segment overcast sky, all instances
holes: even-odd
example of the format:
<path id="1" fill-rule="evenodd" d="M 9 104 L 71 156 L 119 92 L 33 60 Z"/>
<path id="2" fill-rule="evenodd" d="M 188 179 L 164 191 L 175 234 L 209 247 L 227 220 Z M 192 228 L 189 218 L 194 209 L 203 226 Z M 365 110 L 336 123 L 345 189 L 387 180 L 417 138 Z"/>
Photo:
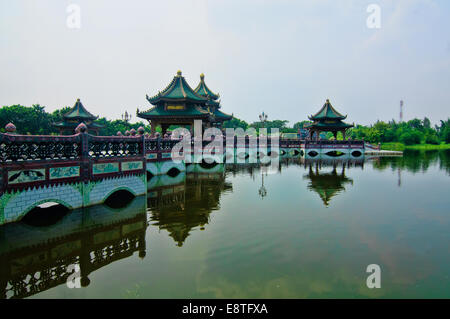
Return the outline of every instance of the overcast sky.
<path id="1" fill-rule="evenodd" d="M 291 125 L 318 111 L 328 97 L 340 113 L 348 114 L 347 121 L 365 124 L 399 118 L 399 100 L 405 100 L 404 119 L 427 116 L 434 122 L 449 117 L 450 85 L 450 0 L 397 0 L 373 1 L 358 0 L 262 1 L 202 0 L 128 1 L 94 0 L 14 1 L 0 0 L 0 105 L 22 104 L 28 106 L 39 103 L 49 111 L 65 106 L 72 106 L 78 97 L 91 113 L 113 119 L 118 118 L 126 110 L 134 115 L 137 107 L 142 111 L 150 107 L 145 97 L 165 88 L 179 68 L 193 89 L 198 83 L 200 73 L 204 72 L 207 85 L 221 96 L 223 111 L 250 122 L 256 121 L 263 110 L 271 119 L 288 119 Z M 367 28 L 367 7 L 373 3 L 381 7 L 381 29 Z M 67 27 L 67 7 L 70 3 L 80 5 L 80 29 Z"/>

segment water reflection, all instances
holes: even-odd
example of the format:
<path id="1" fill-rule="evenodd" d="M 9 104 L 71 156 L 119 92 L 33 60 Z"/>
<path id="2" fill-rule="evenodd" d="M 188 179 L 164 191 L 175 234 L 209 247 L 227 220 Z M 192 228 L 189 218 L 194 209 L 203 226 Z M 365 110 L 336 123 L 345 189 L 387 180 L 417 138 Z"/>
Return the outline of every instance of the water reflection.
<path id="1" fill-rule="evenodd" d="M 144 258 L 146 253 L 145 232 L 147 227 L 146 212 L 146 201 L 144 195 L 134 199 L 125 207 L 121 209 L 109 208 L 106 204 L 73 211 L 57 223 L 51 226 L 43 227 L 33 227 L 21 222 L 9 224 L 0 227 L 0 290 L 1 298 L 24 298 L 66 283 L 69 276 L 75 271 L 69 265 L 78 265 L 80 272 L 80 283 L 83 288 L 90 284 L 89 274 L 113 262 L 132 256 L 134 252 L 138 252 L 139 257 Z"/>
<path id="2" fill-rule="evenodd" d="M 330 202 L 331 198 L 345 190 L 344 184 L 349 184 L 353 185 L 353 179 L 349 178 L 345 176 L 345 170 L 346 166 L 344 163 L 338 174 L 337 170 L 337 166 L 336 164 L 332 166 L 333 168 L 331 172 L 324 173 L 319 171 L 319 163 L 316 163 L 313 170 L 313 163 L 309 163 L 309 169 L 308 174 L 304 174 L 304 178 L 310 181 L 308 184 L 308 189 L 317 193 L 323 201 L 324 205 L 328 207 Z"/>
<path id="3" fill-rule="evenodd" d="M 205 230 L 205 226 L 210 220 L 210 214 L 214 211 L 220 209 L 220 198 L 222 193 L 233 190 L 231 184 L 225 181 L 224 166 L 220 165 L 208 169 L 199 165 L 191 165 L 190 173 L 183 176 L 183 179 L 166 179 L 157 183 L 153 180 L 160 177 L 154 177 L 147 182 L 153 185 L 157 184 L 158 186 L 151 189 L 148 194 L 148 205 L 152 224 L 157 226 L 161 229 L 166 230 L 176 243 L 180 248 L 193 229 Z"/>
<path id="4" fill-rule="evenodd" d="M 112 208 L 104 205 L 73 211 L 51 226 L 35 227 L 21 223 L 0 226 L 0 293 L 2 298 L 21 298 L 31 296 L 66 283 L 69 274 L 68 265 L 77 264 L 81 267 L 81 284 L 92 288 L 90 276 L 94 271 L 107 272 L 105 266 L 119 260 L 144 258 L 146 251 L 146 236 L 164 236 L 174 249 L 154 247 L 151 267 L 142 263 L 135 267 L 141 278 L 162 281 L 144 293 L 149 296 L 158 296 L 163 287 L 170 286 L 173 276 L 180 271 L 176 263 L 167 263 L 167 254 L 189 254 L 190 260 L 182 265 L 190 272 L 195 279 L 198 286 L 192 287 L 186 282 L 180 283 L 180 295 L 168 290 L 164 297 L 195 296 L 202 286 L 205 296 L 239 297 L 272 296 L 278 297 L 319 296 L 337 297 L 359 295 L 372 296 L 358 276 L 365 276 L 364 267 L 374 261 L 383 263 L 391 283 L 396 283 L 394 297 L 409 289 L 411 296 L 422 296 L 410 286 L 435 274 L 427 289 L 440 287 L 442 269 L 448 269 L 448 219 L 443 213 L 449 202 L 438 192 L 426 193 L 422 189 L 413 194 L 418 198 L 414 204 L 409 203 L 410 192 L 419 187 L 423 179 L 415 178 L 413 182 L 408 173 L 445 171 L 450 174 L 450 151 L 428 152 L 408 151 L 401 157 L 367 157 L 363 160 L 316 160 L 299 158 L 282 158 L 277 171 L 267 174 L 261 164 L 189 165 L 187 171 L 174 176 L 155 176 L 148 180 L 148 196 L 136 198 L 123 208 Z M 199 233 L 205 247 L 185 244 L 193 233 L 209 226 L 215 213 L 225 216 L 213 231 Z M 334 209 L 333 205 L 344 190 L 350 198 L 343 214 L 319 214 L 321 209 Z M 405 177 L 398 187 L 387 184 L 381 173 L 390 170 Z M 127 268 L 120 268 L 121 280 L 128 283 Z M 435 294 L 442 297 L 448 291 L 444 286 Z M 164 232 L 147 231 L 149 225 Z M 93 296 L 102 297 L 97 290 L 92 290 Z M 385 198 L 385 202 L 379 202 L 377 196 Z M 229 283 L 229 287 L 220 288 L 223 283 Z M 162 267 L 168 275 L 160 275 Z M 314 291 L 309 295 L 305 292 L 309 289 Z"/>
<path id="5" fill-rule="evenodd" d="M 450 174 L 450 150 L 444 150 L 440 151 L 436 150 L 427 151 L 411 150 L 406 150 L 402 156 L 396 157 L 376 157 L 368 159 L 373 163 L 373 167 L 378 170 L 385 170 L 389 168 L 396 171 L 397 169 L 404 170 L 414 173 L 422 172 L 423 173 L 427 172 L 430 166 L 438 165 L 440 170 L 444 170 L 448 174 Z"/>

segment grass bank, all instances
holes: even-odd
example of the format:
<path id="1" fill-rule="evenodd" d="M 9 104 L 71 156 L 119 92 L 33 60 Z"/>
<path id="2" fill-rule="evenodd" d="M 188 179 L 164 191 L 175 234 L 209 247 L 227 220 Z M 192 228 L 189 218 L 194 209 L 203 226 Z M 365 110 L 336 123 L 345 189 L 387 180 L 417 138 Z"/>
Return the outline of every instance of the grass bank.
<path id="1" fill-rule="evenodd" d="M 402 144 L 404 143 L 400 143 L 394 142 L 396 143 L 382 143 L 381 145 L 381 149 L 383 150 L 404 151 L 405 149 L 422 150 L 441 150 L 450 149 L 450 144 L 441 144 L 437 145 L 431 144 L 424 144 L 406 145 Z"/>

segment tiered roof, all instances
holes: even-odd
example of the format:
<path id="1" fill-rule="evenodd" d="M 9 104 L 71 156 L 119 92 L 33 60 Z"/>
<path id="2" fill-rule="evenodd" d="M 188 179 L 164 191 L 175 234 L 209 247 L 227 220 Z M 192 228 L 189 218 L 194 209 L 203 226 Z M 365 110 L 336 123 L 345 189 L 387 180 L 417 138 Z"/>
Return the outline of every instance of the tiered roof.
<path id="1" fill-rule="evenodd" d="M 200 77 L 201 81 L 195 90 L 191 88 L 182 75 L 181 71 L 178 71 L 176 75 L 165 89 L 152 97 L 147 96 L 147 100 L 154 106 L 150 109 L 144 112 L 138 112 L 138 116 L 145 119 L 172 118 L 203 118 L 212 121 L 224 121 L 232 118 L 232 116 L 224 113 L 219 110 L 221 101 L 217 101 L 219 95 L 212 92 L 207 86 L 204 81 L 204 73 Z M 181 103 L 186 106 L 182 109 L 170 109 L 164 106 L 165 102 L 174 102 Z"/>
<path id="2" fill-rule="evenodd" d="M 341 114 L 336 110 L 334 108 L 331 104 L 328 98 L 323 106 L 315 115 L 309 116 L 310 121 L 311 120 L 323 120 L 330 119 L 341 120 L 346 119 L 347 116 L 345 116 Z"/>
<path id="3" fill-rule="evenodd" d="M 69 111 L 62 115 L 63 121 L 55 123 L 53 123 L 53 126 L 66 130 L 74 130 L 80 123 L 84 123 L 87 125 L 88 129 L 92 129 L 97 130 L 103 127 L 103 125 L 94 122 L 98 117 L 89 112 L 82 104 L 79 97 L 74 105 Z"/>
<path id="4" fill-rule="evenodd" d="M 352 124 L 348 124 L 342 121 L 348 117 L 343 115 L 336 110 L 330 102 L 328 98 L 325 103 L 319 111 L 314 115 L 307 117 L 314 122 L 305 126 L 305 128 L 316 128 L 320 130 L 326 131 L 328 130 L 332 131 L 341 130 L 349 128 L 354 126 Z"/>
<path id="5" fill-rule="evenodd" d="M 90 120 L 92 121 L 98 118 L 98 116 L 95 116 L 88 111 L 86 109 L 81 102 L 79 98 L 78 98 L 75 104 L 68 112 L 61 116 L 65 119 L 70 120 Z"/>
<path id="6" fill-rule="evenodd" d="M 202 73 L 200 75 L 200 82 L 196 88 L 194 90 L 196 93 L 211 100 L 216 100 L 221 96 L 218 94 L 216 94 L 211 91 L 206 84 L 204 80 L 205 75 Z"/>
<path id="7" fill-rule="evenodd" d="M 147 99 L 151 104 L 156 105 L 162 101 L 187 101 L 205 104 L 208 99 L 198 94 L 191 88 L 182 75 L 182 71 L 178 71 L 177 74 L 170 83 L 163 91 L 152 97 L 147 96 Z"/>

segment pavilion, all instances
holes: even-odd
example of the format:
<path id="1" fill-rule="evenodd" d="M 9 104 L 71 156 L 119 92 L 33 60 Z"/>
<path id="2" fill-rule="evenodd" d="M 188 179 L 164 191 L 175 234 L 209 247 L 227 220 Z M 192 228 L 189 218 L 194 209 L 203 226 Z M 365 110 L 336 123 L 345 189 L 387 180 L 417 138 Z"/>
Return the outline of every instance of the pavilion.
<path id="1" fill-rule="evenodd" d="M 89 133 L 98 135 L 99 130 L 104 126 L 94 122 L 99 116 L 95 116 L 88 111 L 86 109 L 78 98 L 75 104 L 67 113 L 62 115 L 63 120 L 61 122 L 53 123 L 53 127 L 54 126 L 59 129 L 61 135 L 70 135 L 75 133 L 75 130 L 79 124 L 84 123 L 87 127 Z"/>
<path id="2" fill-rule="evenodd" d="M 309 117 L 309 119 L 314 122 L 305 127 L 309 132 L 309 138 L 312 139 L 315 132 L 316 139 L 318 139 L 320 132 L 332 132 L 336 140 L 337 138 L 337 133 L 340 131 L 343 135 L 343 139 L 345 139 L 345 134 L 347 129 L 355 126 L 342 121 L 348 117 L 341 114 L 333 107 L 327 98 L 326 102 L 320 110 L 314 115 Z"/>
<path id="3" fill-rule="evenodd" d="M 225 113 L 220 110 L 221 107 L 219 99 L 220 95 L 214 93 L 209 89 L 204 80 L 205 76 L 202 72 L 200 75 L 200 82 L 194 90 L 196 93 L 208 99 L 208 101 L 206 104 L 207 109 L 214 115 L 213 120 L 210 126 L 218 127 L 222 127 L 224 121 L 231 120 L 233 116 Z"/>
<path id="4" fill-rule="evenodd" d="M 203 129 L 214 126 L 221 126 L 222 122 L 232 118 L 232 117 L 220 111 L 220 101 L 217 101 L 219 95 L 212 92 L 206 85 L 204 81 L 204 76 L 202 73 L 200 83 L 195 90 L 191 88 L 182 75 L 182 71 L 178 71 L 176 75 L 165 89 L 152 97 L 146 96 L 148 102 L 154 106 L 145 112 L 137 112 L 137 116 L 147 120 L 151 123 L 151 130 L 153 135 L 157 126 L 161 127 L 163 135 L 165 134 L 170 125 L 188 126 L 192 129 L 195 120 L 202 120 L 203 125 Z"/>

